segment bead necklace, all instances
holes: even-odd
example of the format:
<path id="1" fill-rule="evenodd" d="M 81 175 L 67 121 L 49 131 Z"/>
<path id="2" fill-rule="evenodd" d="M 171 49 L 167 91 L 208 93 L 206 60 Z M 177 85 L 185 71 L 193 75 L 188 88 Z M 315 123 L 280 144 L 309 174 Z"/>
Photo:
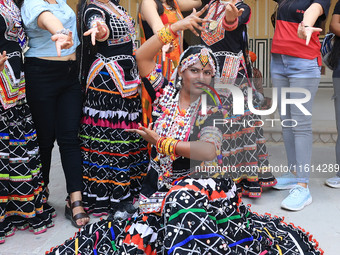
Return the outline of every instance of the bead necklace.
<path id="1" fill-rule="evenodd" d="M 164 90 L 164 94 L 160 101 L 159 105 L 160 109 L 163 113 L 157 120 L 155 123 L 156 132 L 162 137 L 170 137 L 177 140 L 184 141 L 188 141 L 190 134 L 191 128 L 193 125 L 199 110 L 200 104 L 200 97 L 195 102 L 191 103 L 188 109 L 184 110 L 180 110 L 178 105 L 179 103 L 179 93 L 175 94 L 177 92 L 173 85 L 171 86 L 167 86 Z M 160 174 L 160 181 L 163 181 L 163 177 L 172 177 L 172 165 L 174 160 L 177 158 L 173 156 L 167 156 L 163 154 L 158 153 L 157 158 L 155 159 L 159 160 L 161 173 Z"/>

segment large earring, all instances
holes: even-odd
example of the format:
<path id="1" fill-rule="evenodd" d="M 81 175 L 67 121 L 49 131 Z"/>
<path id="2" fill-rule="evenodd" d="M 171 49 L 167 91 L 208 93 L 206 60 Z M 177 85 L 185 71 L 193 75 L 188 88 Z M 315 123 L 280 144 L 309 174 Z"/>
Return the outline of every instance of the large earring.
<path id="1" fill-rule="evenodd" d="M 182 78 L 180 75 L 178 78 L 178 82 L 176 84 L 176 89 L 180 90 L 182 87 Z"/>

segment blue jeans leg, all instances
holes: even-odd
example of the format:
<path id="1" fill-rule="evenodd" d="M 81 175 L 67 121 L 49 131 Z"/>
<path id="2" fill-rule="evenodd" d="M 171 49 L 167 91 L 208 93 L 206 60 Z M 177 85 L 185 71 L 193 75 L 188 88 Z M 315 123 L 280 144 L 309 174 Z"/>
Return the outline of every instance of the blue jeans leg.
<path id="1" fill-rule="evenodd" d="M 312 115 L 305 115 L 295 104 L 286 104 L 286 113 L 284 116 L 281 108 L 282 88 L 302 88 L 306 89 L 310 92 L 311 96 L 310 100 L 302 105 L 312 114 L 312 108 L 315 95 L 317 91 L 320 80 L 320 69 L 317 63 L 316 59 L 313 60 L 303 59 L 284 55 L 274 54 L 272 56 L 271 69 L 273 86 L 278 88 L 279 104 L 278 102 L 279 111 L 281 119 L 287 127 L 282 127 L 283 136 L 288 162 L 288 166 L 296 169 L 297 173 L 298 182 L 307 183 L 309 182 L 310 171 L 309 171 L 311 162 L 313 137 L 312 130 Z M 300 99 L 305 97 L 305 95 L 301 93 L 294 92 L 286 94 L 286 98 L 291 99 Z"/>

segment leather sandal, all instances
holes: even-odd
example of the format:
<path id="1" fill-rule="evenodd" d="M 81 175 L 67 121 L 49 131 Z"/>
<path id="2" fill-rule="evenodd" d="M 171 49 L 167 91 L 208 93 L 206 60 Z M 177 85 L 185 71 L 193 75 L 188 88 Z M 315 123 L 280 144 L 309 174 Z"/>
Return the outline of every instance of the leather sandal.
<path id="1" fill-rule="evenodd" d="M 77 228 L 81 228 L 85 225 L 79 225 L 77 224 L 77 220 L 85 218 L 89 218 L 88 214 L 83 212 L 79 213 L 75 215 L 73 215 L 73 209 L 76 207 L 83 207 L 82 201 L 78 200 L 79 201 L 75 201 L 70 205 L 70 201 L 69 199 L 67 204 L 71 206 L 69 208 L 66 204 L 65 207 L 65 217 L 71 221 L 72 225 L 76 227 Z"/>

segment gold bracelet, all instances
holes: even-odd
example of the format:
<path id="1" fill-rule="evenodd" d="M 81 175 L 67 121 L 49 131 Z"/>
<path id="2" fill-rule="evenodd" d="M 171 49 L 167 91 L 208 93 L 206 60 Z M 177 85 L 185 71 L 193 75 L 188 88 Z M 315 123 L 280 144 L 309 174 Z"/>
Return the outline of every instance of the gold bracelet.
<path id="1" fill-rule="evenodd" d="M 172 141 L 170 145 L 169 152 L 170 155 L 174 155 L 175 148 L 175 144 L 179 141 L 175 139 L 172 139 Z"/>
<path id="2" fill-rule="evenodd" d="M 157 34 L 160 41 L 165 45 L 172 42 L 175 38 L 174 35 L 173 35 L 168 27 L 164 27 L 158 31 Z"/>
<path id="3" fill-rule="evenodd" d="M 166 138 L 164 137 L 160 137 L 157 142 L 156 145 L 156 149 L 158 153 L 163 154 L 163 151 L 162 144 Z"/>
<path id="4" fill-rule="evenodd" d="M 166 138 L 166 140 L 164 144 L 163 151 L 164 154 L 169 156 L 170 155 L 169 151 L 170 143 L 172 142 L 172 138 Z"/>
<path id="5" fill-rule="evenodd" d="M 181 141 L 177 140 L 176 139 L 176 143 L 174 145 L 174 149 L 173 153 L 174 157 L 178 157 L 178 153 L 177 155 L 176 150 L 178 143 Z"/>

